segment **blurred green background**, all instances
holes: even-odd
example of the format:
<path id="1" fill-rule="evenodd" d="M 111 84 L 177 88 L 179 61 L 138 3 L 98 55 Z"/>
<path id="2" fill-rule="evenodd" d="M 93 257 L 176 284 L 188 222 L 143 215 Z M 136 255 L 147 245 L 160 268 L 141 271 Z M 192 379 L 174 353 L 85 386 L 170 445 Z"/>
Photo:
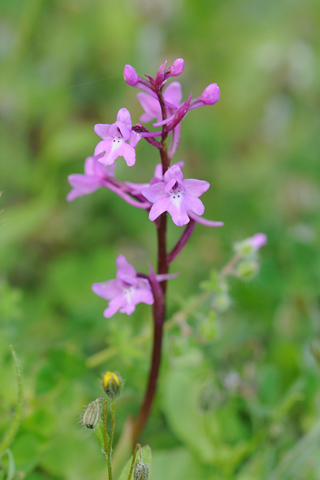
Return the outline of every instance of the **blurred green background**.
<path id="1" fill-rule="evenodd" d="M 114 278 L 116 257 L 122 252 L 137 270 L 147 272 L 147 262 L 155 263 L 155 232 L 144 211 L 135 210 L 110 192 L 101 190 L 68 204 L 64 199 L 69 189 L 67 175 L 83 172 L 83 164 L 99 140 L 92 129 L 95 123 L 113 123 L 118 109 L 127 106 L 136 124 L 142 112 L 133 89 L 123 82 L 123 65 L 132 64 L 140 74 L 154 74 L 161 63 L 183 57 L 187 65 L 181 80 L 185 100 L 191 91 L 197 97 L 209 83 L 218 82 L 222 97 L 217 105 L 192 111 L 183 122 L 181 143 L 175 159 L 185 161 L 185 177 L 210 180 L 211 188 L 203 197 L 207 218 L 226 222 L 222 229 L 199 227 L 172 269 L 181 274 L 169 287 L 169 317 L 200 293 L 199 283 L 230 260 L 233 243 L 261 231 L 268 235 L 268 245 L 262 249 L 260 274 L 251 283 L 231 282 L 232 307 L 215 320 L 217 333 L 212 340 L 203 344 L 177 327 L 166 333 L 161 381 L 153 414 L 141 440 L 153 448 L 153 479 L 215 480 L 320 479 L 319 438 L 320 391 L 318 369 L 309 347 L 320 335 L 319 288 L 319 218 L 320 84 L 319 80 L 320 6 L 318 0 L 212 0 L 136 0 L 100 1 L 78 0 L 2 0 L 0 26 L 1 203 L 0 232 L 0 432 L 5 433 L 15 404 L 16 386 L 9 345 L 13 344 L 23 366 L 26 402 L 23 423 L 12 447 L 19 479 L 105 479 L 103 458 L 93 438 L 82 431 L 77 419 L 83 406 L 101 394 L 99 382 L 104 369 L 119 371 L 127 382 L 118 406 L 117 439 L 128 415 L 136 415 L 141 401 L 149 366 L 150 342 L 139 344 L 134 340 L 150 328 L 150 310 L 141 304 L 131 317 L 119 314 L 107 321 L 102 315 L 106 303 L 91 292 L 91 283 Z M 140 141 L 135 168 L 128 169 L 120 158 L 116 175 L 123 180 L 147 182 L 159 160 L 154 149 Z M 106 361 L 93 367 L 87 359 L 108 347 Z M 205 308 L 186 320 L 194 327 L 209 314 Z M 172 245 L 179 231 L 170 221 L 169 237 Z"/>

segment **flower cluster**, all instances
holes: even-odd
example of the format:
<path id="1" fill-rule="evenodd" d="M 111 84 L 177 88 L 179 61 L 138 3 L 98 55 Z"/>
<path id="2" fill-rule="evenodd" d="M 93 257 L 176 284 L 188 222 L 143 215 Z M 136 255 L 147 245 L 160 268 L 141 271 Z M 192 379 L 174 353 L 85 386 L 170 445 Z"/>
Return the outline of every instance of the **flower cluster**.
<path id="1" fill-rule="evenodd" d="M 94 154 L 86 159 L 83 174 L 71 174 L 68 179 L 72 189 L 67 196 L 68 201 L 89 194 L 102 187 L 111 190 L 132 206 L 148 211 L 149 218 L 159 228 L 162 216 L 168 212 L 177 227 L 188 226 L 167 258 L 167 266 L 181 250 L 190 236 L 196 222 L 213 227 L 223 226 L 223 222 L 215 222 L 202 218 L 205 208 L 199 197 L 209 189 L 210 185 L 207 181 L 195 179 L 185 179 L 182 171 L 183 161 L 170 166 L 171 160 L 177 151 L 180 141 L 182 121 L 190 110 L 207 105 L 213 105 L 219 100 L 220 92 L 218 85 L 214 82 L 205 88 L 200 96 L 193 98 L 191 94 L 184 102 L 180 82 L 174 81 L 167 86 L 168 79 L 180 76 L 184 69 L 184 60 L 178 57 L 168 69 L 166 61 L 162 64 L 154 78 L 147 75 L 143 79 L 130 64 L 124 67 L 124 79 L 127 84 L 144 91 L 136 94 L 144 113 L 140 117 L 140 123 L 133 125 L 129 111 L 125 107 L 119 110 L 115 122 L 111 124 L 95 124 L 94 131 L 101 138 L 94 150 Z M 138 303 L 153 304 L 156 289 L 155 282 L 169 279 L 168 275 L 153 275 L 153 282 L 150 276 L 138 274 L 122 254 L 117 257 L 117 279 L 93 284 L 92 289 L 98 295 L 109 301 L 109 306 L 104 312 L 104 317 L 110 317 L 118 311 L 131 315 Z M 156 167 L 154 177 L 147 182 L 138 184 L 122 181 L 115 177 L 115 162 L 119 157 L 123 157 L 128 167 L 132 167 L 136 162 L 136 147 L 142 138 L 160 152 L 161 164 Z M 156 130 L 154 131 L 142 124 L 152 122 Z"/>

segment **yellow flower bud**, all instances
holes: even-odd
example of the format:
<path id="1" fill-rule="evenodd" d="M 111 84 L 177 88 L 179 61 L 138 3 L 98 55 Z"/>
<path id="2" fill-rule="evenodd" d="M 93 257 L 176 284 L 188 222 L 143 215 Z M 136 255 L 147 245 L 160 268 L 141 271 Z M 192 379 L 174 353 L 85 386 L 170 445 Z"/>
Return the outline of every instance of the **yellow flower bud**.
<path id="1" fill-rule="evenodd" d="M 121 387 L 121 379 L 119 375 L 114 372 L 107 371 L 104 375 L 102 385 L 105 392 L 111 399 L 115 399 L 119 395 Z"/>

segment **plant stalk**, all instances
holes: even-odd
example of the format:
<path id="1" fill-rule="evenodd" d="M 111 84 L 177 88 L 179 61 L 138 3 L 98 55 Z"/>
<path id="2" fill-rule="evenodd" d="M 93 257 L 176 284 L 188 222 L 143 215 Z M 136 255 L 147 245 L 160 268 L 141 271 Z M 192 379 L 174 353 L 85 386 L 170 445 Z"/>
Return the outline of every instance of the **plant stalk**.
<path id="1" fill-rule="evenodd" d="M 163 327 L 165 321 L 166 307 L 166 292 L 167 282 L 163 281 L 160 286 L 162 295 L 157 294 L 156 289 L 153 288 L 154 299 L 153 312 L 154 329 L 153 336 L 153 343 L 152 358 L 147 387 L 143 403 L 138 416 L 133 433 L 133 444 L 136 444 L 142 431 L 149 417 L 157 387 L 161 361 L 162 351 Z M 165 211 L 160 217 L 157 227 L 158 255 L 158 259 L 157 270 L 158 274 L 167 274 L 169 270 L 169 265 L 167 257 L 167 215 Z M 162 129 L 162 133 L 160 154 L 163 174 L 164 175 L 168 168 L 170 163 L 167 150 L 167 137 L 168 135 L 165 124 Z M 159 91 L 158 96 L 162 112 L 163 121 L 167 114 L 163 99 L 162 93 Z"/>

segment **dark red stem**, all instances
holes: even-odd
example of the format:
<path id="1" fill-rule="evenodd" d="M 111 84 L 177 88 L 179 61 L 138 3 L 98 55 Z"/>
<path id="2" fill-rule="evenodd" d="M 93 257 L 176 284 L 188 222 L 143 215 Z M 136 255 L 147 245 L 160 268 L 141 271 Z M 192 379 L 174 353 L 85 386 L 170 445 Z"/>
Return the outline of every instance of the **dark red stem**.
<path id="1" fill-rule="evenodd" d="M 163 281 L 160 286 L 154 278 L 154 281 L 150 281 L 154 296 L 153 315 L 154 326 L 153 339 L 152 361 L 146 390 L 143 403 L 139 412 L 137 420 L 134 427 L 133 436 L 133 444 L 135 445 L 149 417 L 151 410 L 157 387 L 158 380 L 161 361 L 162 349 L 163 327 L 166 314 L 166 290 L 167 282 Z M 163 213 L 156 224 L 157 229 L 158 251 L 158 261 L 157 270 L 158 274 L 168 274 L 169 266 L 167 259 L 167 244 L 166 240 L 167 222 L 167 218 L 166 213 Z M 167 152 L 167 131 L 166 126 L 163 126 L 162 133 L 160 154 L 163 172 L 163 175 L 168 168 L 170 163 Z M 162 112 L 163 119 L 166 119 L 166 110 L 161 91 L 157 93 Z"/>
<path id="2" fill-rule="evenodd" d="M 194 229 L 195 225 L 195 221 L 190 219 L 189 223 L 188 224 L 180 238 L 173 249 L 170 252 L 167 256 L 167 260 L 168 264 L 170 264 L 180 252 L 183 248 L 189 239 Z"/>

